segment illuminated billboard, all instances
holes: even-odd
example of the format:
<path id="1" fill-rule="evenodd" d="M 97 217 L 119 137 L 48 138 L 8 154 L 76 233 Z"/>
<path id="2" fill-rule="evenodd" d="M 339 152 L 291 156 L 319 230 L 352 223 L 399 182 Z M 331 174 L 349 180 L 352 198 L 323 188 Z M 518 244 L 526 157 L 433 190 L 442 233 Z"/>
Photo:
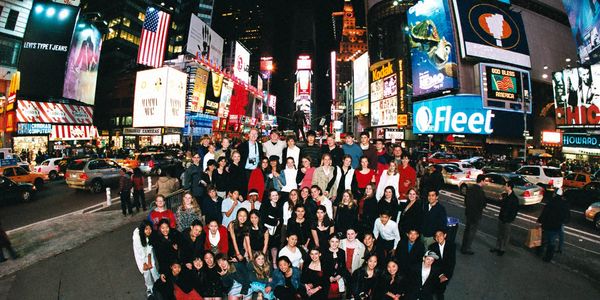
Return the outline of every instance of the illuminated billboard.
<path id="1" fill-rule="evenodd" d="M 248 84 L 249 82 L 249 69 L 250 53 L 241 43 L 237 42 L 235 43 L 234 72 L 234 76 L 240 80 Z"/>
<path id="2" fill-rule="evenodd" d="M 526 37 L 523 21 L 519 13 L 511 10 L 509 5 L 498 1 L 478 0 L 453 0 L 457 26 L 458 34 L 462 47 L 460 47 L 462 57 L 473 57 L 493 60 L 501 62 L 508 62 L 512 64 L 528 68 L 531 68 L 530 54 Z"/>
<path id="3" fill-rule="evenodd" d="M 19 68 L 21 77 L 19 94 L 21 98 L 41 99 L 62 97 L 63 93 L 65 74 L 70 45 L 76 20 L 80 9 L 73 6 L 49 2 L 35 1 L 29 16 L 25 33 L 23 39 L 23 46 L 20 53 Z"/>
<path id="4" fill-rule="evenodd" d="M 99 30 L 91 24 L 87 24 L 85 21 L 81 20 L 76 25 L 71 44 L 68 58 L 63 90 L 63 97 L 77 100 L 92 105 L 94 104 L 98 68 L 102 42 L 102 36 Z"/>
<path id="5" fill-rule="evenodd" d="M 353 61 L 353 84 L 354 106 L 354 115 L 367 114 L 369 113 L 368 97 L 369 95 L 369 58 L 368 53 L 364 53 Z"/>
<path id="6" fill-rule="evenodd" d="M 227 118 L 230 110 L 231 100 L 233 94 L 234 86 L 234 82 L 228 79 L 224 79 L 222 85 L 220 96 L 219 106 L 218 113 L 218 117 L 223 118 Z"/>
<path id="7" fill-rule="evenodd" d="M 456 46 L 450 12 L 447 1 L 431 0 L 421 0 L 408 9 L 408 15 L 410 47 L 412 71 L 413 95 L 420 96 L 445 90 L 458 88 L 458 69 L 455 52 Z"/>
<path id="8" fill-rule="evenodd" d="M 482 98 L 478 95 L 453 95 L 420 101 L 413 103 L 413 132 L 416 134 L 447 134 L 451 133 L 464 134 L 482 134 L 486 135 L 493 133 L 492 124 L 492 120 L 494 116 L 492 110 L 486 109 L 482 106 Z"/>
<path id="9" fill-rule="evenodd" d="M 527 113 L 531 113 L 531 100 L 532 98 L 530 84 L 530 75 L 529 71 L 508 66 L 483 63 L 479 65 L 481 88 L 483 99 L 483 106 L 489 109 L 519 112 L 523 113 L 523 100 L 525 100 Z"/>
<path id="10" fill-rule="evenodd" d="M 221 97 L 221 92 L 223 83 L 224 75 L 216 72 L 210 72 L 210 78 L 208 81 L 205 104 L 204 113 L 213 116 L 217 116 L 219 108 L 219 104 Z"/>
<path id="11" fill-rule="evenodd" d="M 192 94 L 190 102 L 190 111 L 194 112 L 203 113 L 205 105 L 207 88 L 209 76 L 209 71 L 202 68 L 198 67 L 193 77 L 194 77 L 193 87 Z"/>
<path id="12" fill-rule="evenodd" d="M 571 29 L 576 43 L 578 55 L 582 63 L 597 63 L 600 59 L 600 5 L 599 1 L 585 1 L 563 0 L 564 7 L 571 25 Z"/>
<path id="13" fill-rule="evenodd" d="M 378 62 L 370 66 L 370 104 L 371 126 L 388 126 L 397 124 L 398 104 L 398 75 L 396 72 L 397 68 L 395 67 L 394 60 L 390 59 Z"/>
<path id="14" fill-rule="evenodd" d="M 306 55 L 302 55 L 298 57 L 297 62 L 297 70 L 310 70 L 312 69 L 311 60 L 310 56 Z"/>
<path id="15" fill-rule="evenodd" d="M 135 87 L 133 119 L 133 127 L 176 127 L 180 128 L 184 127 L 185 117 L 185 104 L 186 94 L 187 74 L 168 67 L 153 69 L 137 72 Z"/>
<path id="16" fill-rule="evenodd" d="M 554 100 L 556 115 L 556 123 L 559 128 L 600 128 L 600 65 L 593 65 L 590 67 L 584 67 L 572 68 L 553 73 L 552 84 L 553 82 Z"/>
<path id="17" fill-rule="evenodd" d="M 206 24 L 196 15 L 192 14 L 191 16 L 190 27 L 188 34 L 188 41 L 186 47 L 186 52 L 194 55 L 197 57 L 207 61 L 218 68 L 222 67 L 222 60 L 224 39 L 213 30 L 210 26 Z"/>
<path id="18" fill-rule="evenodd" d="M 270 78 L 272 70 L 273 70 L 273 58 L 271 57 L 261 57 L 260 60 L 260 70 L 261 76 L 265 79 L 266 79 Z"/>

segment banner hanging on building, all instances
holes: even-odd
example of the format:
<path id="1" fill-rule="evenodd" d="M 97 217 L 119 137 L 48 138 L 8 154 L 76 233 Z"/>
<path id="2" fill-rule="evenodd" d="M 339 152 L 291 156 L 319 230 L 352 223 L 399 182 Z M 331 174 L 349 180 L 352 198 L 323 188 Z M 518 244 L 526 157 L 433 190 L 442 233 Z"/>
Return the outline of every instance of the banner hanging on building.
<path id="1" fill-rule="evenodd" d="M 223 38 L 214 31 L 197 16 L 192 13 L 190 23 L 190 28 L 188 34 L 188 40 L 185 51 L 195 56 L 208 62 L 217 68 L 221 68 L 222 64 L 223 48 L 224 42 Z"/>
<path id="2" fill-rule="evenodd" d="M 89 140 L 94 139 L 99 137 L 97 129 L 95 126 L 85 126 L 63 125 L 53 125 L 50 134 L 49 141 L 70 140 Z"/>
<path id="3" fill-rule="evenodd" d="M 240 43 L 235 41 L 234 65 L 234 76 L 240 80 L 247 84 L 249 83 L 249 74 L 250 52 Z"/>
<path id="4" fill-rule="evenodd" d="M 562 1 L 570 23 L 573 36 L 575 40 L 579 57 L 581 63 L 588 64 L 596 63 L 600 61 L 600 1 L 569 0 Z"/>
<path id="5" fill-rule="evenodd" d="M 526 37 L 523 21 L 520 15 L 516 12 L 510 10 L 510 6 L 504 3 L 498 1 L 476 0 L 454 0 L 454 9 L 457 23 L 458 35 L 462 45 L 460 48 L 462 57 L 473 57 L 493 60 L 529 68 L 531 67 L 530 54 Z"/>
<path id="6" fill-rule="evenodd" d="M 163 62 L 165 49 L 170 23 L 170 14 L 159 10 L 153 7 L 148 7 L 146 11 L 141 33 L 140 42 L 138 52 L 137 63 L 157 68 L 162 66 Z"/>
<path id="7" fill-rule="evenodd" d="M 593 65 L 590 67 L 583 66 L 576 68 L 572 68 L 553 73 L 552 81 L 554 93 L 554 102 L 556 114 L 556 123 L 558 128 L 600 128 L 600 65 Z"/>
<path id="8" fill-rule="evenodd" d="M 16 113 L 18 122 L 29 123 L 71 124 L 83 124 L 88 125 L 93 123 L 93 108 L 88 106 L 82 106 L 57 103 L 42 102 L 23 100 L 18 100 Z"/>
<path id="9" fill-rule="evenodd" d="M 412 68 L 413 96 L 420 96 L 445 90 L 458 88 L 458 69 L 455 52 L 456 46 L 448 1 L 430 0 L 421 0 L 408 9 L 409 34 Z"/>

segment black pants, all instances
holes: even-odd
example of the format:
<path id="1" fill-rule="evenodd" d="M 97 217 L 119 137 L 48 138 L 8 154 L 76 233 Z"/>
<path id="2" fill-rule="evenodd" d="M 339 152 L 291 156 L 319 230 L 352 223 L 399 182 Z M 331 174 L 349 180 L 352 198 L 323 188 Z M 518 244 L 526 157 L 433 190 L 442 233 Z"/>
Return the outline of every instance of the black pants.
<path id="1" fill-rule="evenodd" d="M 463 239 L 461 249 L 463 251 L 472 251 L 471 246 L 474 239 L 479 226 L 480 219 L 474 220 L 467 220 L 463 237 Z"/>
<path id="2" fill-rule="evenodd" d="M 274 294 L 276 298 L 281 299 L 298 299 L 296 298 L 298 294 L 297 292 L 294 288 L 290 287 L 281 286 L 277 286 L 274 290 Z"/>
<path id="3" fill-rule="evenodd" d="M 126 215 L 128 211 L 129 214 L 133 214 L 132 206 L 131 201 L 131 195 L 129 191 L 124 191 L 120 193 L 121 207 L 123 215 Z"/>
<path id="4" fill-rule="evenodd" d="M 143 189 L 141 190 L 134 190 L 133 195 L 133 206 L 137 208 L 139 210 L 140 207 L 142 207 L 144 211 L 145 209 L 146 211 L 147 207 L 145 200 L 145 194 Z"/>

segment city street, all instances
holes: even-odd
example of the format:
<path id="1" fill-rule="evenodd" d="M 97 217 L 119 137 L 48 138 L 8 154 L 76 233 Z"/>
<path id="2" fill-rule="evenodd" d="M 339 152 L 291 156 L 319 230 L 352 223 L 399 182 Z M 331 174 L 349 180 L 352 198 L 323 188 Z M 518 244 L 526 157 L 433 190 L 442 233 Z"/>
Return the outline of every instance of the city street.
<path id="1" fill-rule="evenodd" d="M 521 214 L 513 230 L 511 245 L 503 258 L 492 255 L 488 251 L 495 243 L 496 221 L 497 211 L 489 204 L 474 246 L 475 256 L 457 255 L 457 264 L 455 274 L 446 293 L 447 299 L 598 299 L 600 292 L 598 279 L 600 275 L 600 255 L 597 251 L 600 240 L 597 236 L 571 233 L 567 230 L 565 250 L 563 254 L 557 254 L 553 263 L 544 263 L 534 253 L 523 246 L 527 228 L 534 226 L 527 214 Z M 76 248 L 56 256 L 39 262 L 0 280 L 1 299 L 46 299 L 50 298 L 67 299 L 144 299 L 143 279 L 135 267 L 131 245 L 131 233 L 142 216 L 136 216 L 125 225 L 91 240 Z M 446 207 L 449 216 L 462 217 L 464 211 L 460 197 L 443 192 L 440 201 Z M 463 228 L 461 224 L 457 240 L 460 244 Z M 31 289 L 30 282 L 37 282 L 36 289 Z"/>

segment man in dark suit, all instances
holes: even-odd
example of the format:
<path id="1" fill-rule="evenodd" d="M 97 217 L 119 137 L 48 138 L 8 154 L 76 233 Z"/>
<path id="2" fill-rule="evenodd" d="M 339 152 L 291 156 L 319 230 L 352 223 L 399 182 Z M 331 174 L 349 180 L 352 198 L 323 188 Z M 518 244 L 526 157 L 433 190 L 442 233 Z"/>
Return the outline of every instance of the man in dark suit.
<path id="1" fill-rule="evenodd" d="M 477 176 L 477 183 L 470 186 L 465 197 L 465 208 L 466 224 L 461 247 L 461 253 L 464 254 L 473 255 L 474 253 L 471 248 L 472 243 L 476 234 L 483 211 L 487 204 L 486 196 L 482 188 L 489 182 L 489 178 L 486 178 L 484 174 Z"/>
<path id="2" fill-rule="evenodd" d="M 407 238 L 403 238 L 399 243 L 396 249 L 396 257 L 401 271 L 408 275 L 410 269 L 418 266 L 422 262 L 423 254 L 425 253 L 425 249 L 423 245 L 419 240 L 419 233 L 417 229 L 410 229 L 406 234 Z"/>
<path id="3" fill-rule="evenodd" d="M 424 255 L 421 264 L 411 270 L 411 274 L 408 278 L 409 287 L 407 299 L 432 300 L 434 295 L 439 287 L 441 272 L 439 266 L 433 263 L 440 257 L 435 252 L 431 251 L 427 251 Z"/>
<path id="4" fill-rule="evenodd" d="M 436 242 L 429 246 L 429 250 L 435 252 L 440 258 L 434 263 L 440 266 L 440 273 L 441 273 L 439 277 L 440 283 L 436 292 L 435 293 L 437 300 L 444 300 L 444 294 L 447 285 L 453 274 L 455 268 L 456 262 L 456 247 L 454 243 L 446 241 L 447 235 L 444 230 L 437 230 L 435 236 Z"/>
<path id="5" fill-rule="evenodd" d="M 439 203 L 439 190 L 429 190 L 427 196 L 428 203 L 426 205 L 423 217 L 422 228 L 421 232 L 423 237 L 422 238 L 425 248 L 428 248 L 434 241 L 434 236 L 436 231 L 441 229 L 445 231 L 447 224 L 447 216 L 446 211 L 444 206 Z"/>
<path id="6" fill-rule="evenodd" d="M 515 220 L 518 213 L 519 203 L 518 199 L 513 191 L 514 185 L 513 181 L 508 181 L 505 186 L 505 190 L 507 194 L 501 201 L 500 206 L 500 210 L 498 224 L 498 235 L 497 239 L 496 248 L 490 249 L 490 252 L 495 253 L 499 256 L 504 255 L 507 245 L 510 240 L 510 236 L 511 224 Z"/>
<path id="7" fill-rule="evenodd" d="M 252 128 L 249 133 L 247 141 L 243 142 L 238 146 L 238 150 L 240 154 L 240 166 L 244 167 L 248 176 L 246 177 L 247 179 L 251 171 L 257 168 L 263 155 L 263 149 L 262 144 L 258 141 L 258 137 L 259 133 L 257 128 Z"/>

